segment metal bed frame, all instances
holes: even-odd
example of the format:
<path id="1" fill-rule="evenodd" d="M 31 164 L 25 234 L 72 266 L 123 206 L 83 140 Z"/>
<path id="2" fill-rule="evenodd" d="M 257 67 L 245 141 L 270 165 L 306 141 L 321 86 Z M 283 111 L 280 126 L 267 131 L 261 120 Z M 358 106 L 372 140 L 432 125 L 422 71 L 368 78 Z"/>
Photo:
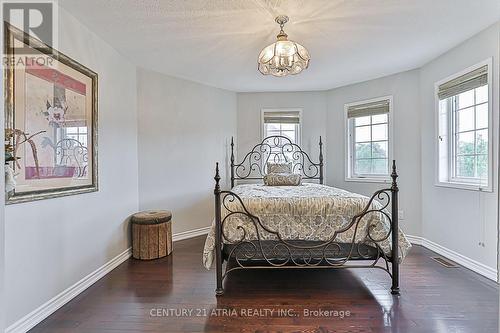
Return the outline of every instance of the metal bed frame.
<path id="1" fill-rule="evenodd" d="M 310 269 L 373 268 L 382 269 L 392 277 L 391 294 L 400 295 L 399 280 L 398 221 L 398 190 L 396 164 L 393 160 L 392 167 L 392 187 L 378 190 L 370 198 L 364 209 L 354 216 L 344 228 L 336 231 L 328 241 L 284 240 L 277 231 L 270 229 L 263 224 L 259 217 L 254 215 L 248 210 L 240 196 L 230 190 L 226 191 L 220 189 L 220 178 L 218 162 L 216 165 L 214 194 L 215 198 L 215 229 L 216 273 L 216 296 L 224 295 L 223 281 L 231 271 L 246 269 L 291 269 L 295 268 Z M 235 163 L 234 142 L 231 138 L 231 155 L 230 159 L 231 189 L 237 180 L 262 180 L 265 174 L 265 167 L 268 161 L 293 161 L 293 171 L 301 174 L 303 180 L 324 182 L 322 142 L 320 136 L 319 145 L 319 162 L 315 163 L 301 147 L 285 136 L 269 136 L 253 147 L 244 157 L 241 163 Z M 368 226 L 366 243 L 355 241 L 359 223 L 367 214 L 384 214 L 390 224 L 390 228 L 384 237 L 375 239 L 370 233 L 374 225 Z M 241 237 L 236 241 L 229 240 L 224 231 L 224 225 L 228 218 L 236 214 L 249 219 L 255 229 L 257 240 L 245 240 L 247 232 L 242 226 L 237 227 L 241 232 Z M 378 244 L 392 236 L 391 256 L 386 256 Z M 355 227 L 351 241 L 347 243 L 336 241 L 337 236 Z M 264 233 L 272 234 L 277 239 L 272 241 L 261 239 Z M 381 208 L 375 210 L 371 203 L 377 199 L 381 204 Z M 223 262 L 227 262 L 225 271 L 223 274 Z M 223 218 L 222 212 L 223 208 L 226 212 Z M 380 261 L 386 265 L 379 265 Z"/>

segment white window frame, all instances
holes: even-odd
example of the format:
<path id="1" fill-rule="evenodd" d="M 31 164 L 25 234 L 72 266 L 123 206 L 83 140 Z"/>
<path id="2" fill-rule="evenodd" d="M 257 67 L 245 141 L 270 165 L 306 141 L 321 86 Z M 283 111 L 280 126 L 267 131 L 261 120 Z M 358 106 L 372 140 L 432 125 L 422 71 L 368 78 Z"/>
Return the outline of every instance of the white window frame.
<path id="1" fill-rule="evenodd" d="M 64 127 L 64 137 L 67 138 L 69 137 L 67 136 L 76 136 L 78 137 L 77 141 L 81 144 L 80 137 L 81 137 L 85 136 L 87 140 L 86 141 L 86 145 L 83 146 L 87 148 L 88 142 L 88 128 L 85 126 L 70 126 L 68 127 Z M 76 133 L 68 133 L 68 129 L 74 129 L 72 128 L 76 128 Z M 85 133 L 81 132 L 80 133 L 80 128 L 86 128 L 86 129 Z"/>
<path id="2" fill-rule="evenodd" d="M 264 115 L 265 113 L 280 112 L 298 112 L 299 116 L 298 133 L 296 133 L 296 140 L 297 140 L 296 144 L 301 147 L 302 137 L 302 113 L 303 109 L 301 108 L 265 108 L 261 109 L 261 131 L 260 136 L 262 141 L 265 137 L 265 130 Z"/>
<path id="3" fill-rule="evenodd" d="M 494 129 L 493 118 L 493 73 L 492 68 L 493 62 L 491 57 L 485 60 L 436 82 L 434 86 L 435 112 L 435 186 L 444 187 L 467 190 L 489 192 L 493 192 L 493 162 L 494 158 L 493 151 L 493 133 Z M 449 143 L 453 138 L 453 118 L 449 114 L 449 109 L 447 112 L 448 139 L 446 155 L 446 162 L 440 162 L 441 158 L 439 146 L 440 146 L 440 122 L 439 115 L 440 109 L 439 107 L 440 101 L 438 96 L 439 86 L 454 79 L 486 65 L 488 66 L 488 184 L 484 185 L 474 181 L 469 181 L 459 178 L 452 178 L 453 173 L 451 169 L 454 164 L 449 162 L 453 157 L 453 143 Z M 447 176 L 447 180 L 441 179 L 440 170 L 443 166 L 439 163 L 446 163 Z"/>
<path id="4" fill-rule="evenodd" d="M 391 181 L 390 174 L 390 166 L 392 165 L 393 155 L 393 95 L 388 95 L 386 96 L 378 97 L 366 100 L 348 103 L 344 105 L 345 150 L 345 182 L 359 182 L 382 183 L 388 183 Z M 348 111 L 349 107 L 381 101 L 384 101 L 389 100 L 388 127 L 388 175 L 381 176 L 373 175 L 356 175 L 353 173 L 354 145 L 354 140 L 352 140 L 353 128 L 353 122 L 349 122 Z"/>

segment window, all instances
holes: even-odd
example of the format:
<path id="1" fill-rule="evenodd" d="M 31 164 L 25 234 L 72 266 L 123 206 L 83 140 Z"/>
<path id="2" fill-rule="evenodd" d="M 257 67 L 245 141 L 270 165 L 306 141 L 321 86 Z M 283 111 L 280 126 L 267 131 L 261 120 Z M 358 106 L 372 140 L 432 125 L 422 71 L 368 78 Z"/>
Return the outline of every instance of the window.
<path id="1" fill-rule="evenodd" d="M 263 135 L 262 139 L 271 136 L 283 136 L 288 138 L 294 144 L 300 145 L 301 109 L 280 109 L 276 110 L 264 109 L 262 111 Z M 270 144 L 273 148 L 271 152 L 272 158 L 276 157 L 277 161 L 282 162 L 286 156 L 280 155 L 281 150 L 279 146 L 283 143 L 280 140 L 278 147 L 274 147 L 274 143 Z M 291 151 L 288 153 L 285 151 L 289 160 L 293 160 Z"/>
<path id="2" fill-rule="evenodd" d="M 488 68 L 492 68 L 487 64 L 481 64 L 460 74 L 436 84 L 438 107 L 438 133 L 437 137 L 438 155 L 438 185 L 442 185 L 479 190 L 491 190 L 491 154 L 492 150 L 491 139 L 491 110 L 489 100 Z"/>
<path id="3" fill-rule="evenodd" d="M 346 180 L 371 181 L 385 181 L 389 179 L 389 161 L 391 158 L 391 113 L 392 97 L 384 97 L 366 101 L 348 104 L 345 106 L 347 125 L 347 164 L 346 169 L 347 171 Z"/>
<path id="4" fill-rule="evenodd" d="M 263 110 L 262 114 L 263 122 L 263 138 L 276 135 L 284 136 L 290 139 L 292 142 L 300 145 L 300 124 L 301 110 L 295 110 L 292 111 L 288 110 Z"/>
<path id="5" fill-rule="evenodd" d="M 87 127 L 67 127 L 65 128 L 66 134 L 66 138 L 71 139 L 73 139 L 79 142 L 82 146 L 87 147 L 87 140 L 88 136 L 87 131 Z"/>

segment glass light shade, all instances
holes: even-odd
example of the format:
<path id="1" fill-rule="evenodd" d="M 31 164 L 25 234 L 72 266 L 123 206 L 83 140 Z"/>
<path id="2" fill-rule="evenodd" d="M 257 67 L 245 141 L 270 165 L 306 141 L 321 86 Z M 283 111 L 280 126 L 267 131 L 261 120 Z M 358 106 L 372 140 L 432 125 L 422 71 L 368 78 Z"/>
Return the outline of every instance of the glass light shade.
<path id="1" fill-rule="evenodd" d="M 285 76 L 289 74 L 297 74 L 308 67 L 310 56 L 307 50 L 301 45 L 295 42 L 284 39 L 276 42 L 265 47 L 260 53 L 258 59 L 258 68 L 261 73 L 265 75 L 281 76 Z"/>

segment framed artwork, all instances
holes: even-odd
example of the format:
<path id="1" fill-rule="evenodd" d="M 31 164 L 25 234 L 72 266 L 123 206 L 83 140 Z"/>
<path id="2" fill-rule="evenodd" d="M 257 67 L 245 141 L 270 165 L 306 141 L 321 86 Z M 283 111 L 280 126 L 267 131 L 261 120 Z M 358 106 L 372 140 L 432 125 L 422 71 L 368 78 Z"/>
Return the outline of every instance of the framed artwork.
<path id="1" fill-rule="evenodd" d="M 15 176 L 15 187 L 6 197 L 7 204 L 37 200 L 96 191 L 98 190 L 97 145 L 97 89 L 98 77 L 96 73 L 65 55 L 43 44 L 33 37 L 6 23 L 4 31 L 5 56 L 10 64 L 5 66 L 4 79 L 5 92 L 6 140 L 11 140 L 11 155 L 6 163 Z"/>

